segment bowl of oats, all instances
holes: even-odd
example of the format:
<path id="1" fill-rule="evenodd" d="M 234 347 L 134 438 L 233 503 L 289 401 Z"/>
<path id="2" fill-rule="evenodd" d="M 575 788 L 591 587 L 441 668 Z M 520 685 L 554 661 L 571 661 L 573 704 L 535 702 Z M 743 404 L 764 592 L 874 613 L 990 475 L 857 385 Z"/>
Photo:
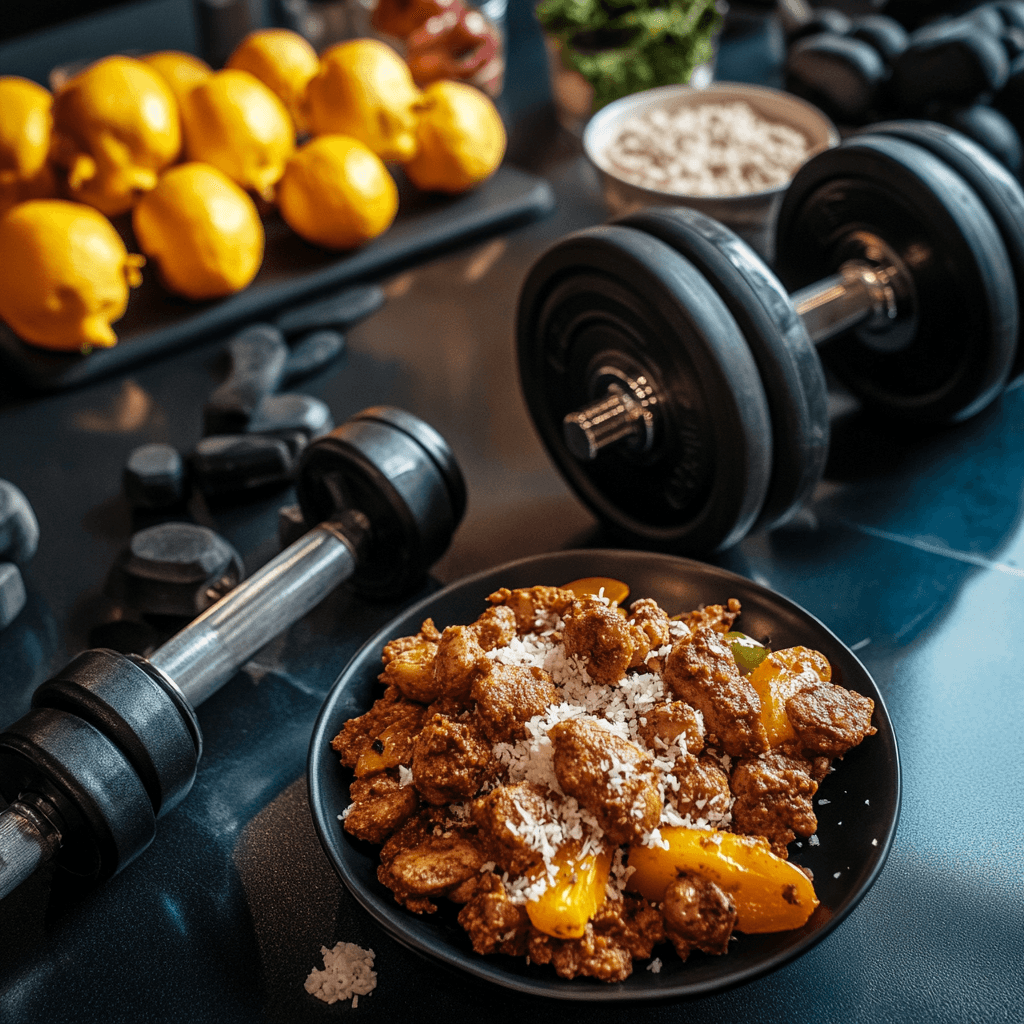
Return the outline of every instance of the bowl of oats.
<path id="1" fill-rule="evenodd" d="M 834 124 L 821 111 L 804 100 L 773 88 L 737 83 L 716 82 L 703 89 L 684 85 L 662 86 L 627 96 L 604 107 L 590 120 L 583 134 L 583 147 L 597 174 L 611 214 L 621 216 L 651 205 L 683 205 L 695 208 L 728 226 L 770 260 L 772 228 L 782 196 L 799 167 L 814 154 L 838 144 L 841 138 Z"/>

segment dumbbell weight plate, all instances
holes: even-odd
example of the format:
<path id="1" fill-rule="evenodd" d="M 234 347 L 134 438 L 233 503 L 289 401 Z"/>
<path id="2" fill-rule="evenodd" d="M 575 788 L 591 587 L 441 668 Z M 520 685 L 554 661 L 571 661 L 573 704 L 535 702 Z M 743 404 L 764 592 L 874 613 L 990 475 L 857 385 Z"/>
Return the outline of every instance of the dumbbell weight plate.
<path id="1" fill-rule="evenodd" d="M 518 359 L 522 392 L 542 440 L 559 469 L 586 504 L 614 530 L 649 544 L 685 552 L 708 552 L 731 545 L 747 533 L 763 506 L 771 470 L 771 421 L 762 383 L 751 353 L 726 305 L 692 264 L 659 239 L 633 228 L 614 225 L 583 230 L 556 243 L 534 264 L 520 295 L 517 328 Z M 659 397 L 654 442 L 646 452 L 613 443 L 589 462 L 578 460 L 564 443 L 563 418 L 604 397 L 611 371 L 647 377 Z"/>
<path id="2" fill-rule="evenodd" d="M 445 440 L 424 423 L 396 409 L 375 406 L 351 418 L 330 433 L 319 438 L 304 449 L 295 487 L 303 518 L 310 525 L 340 515 L 354 517 L 350 525 L 354 537 L 363 534 L 352 584 L 369 597 L 386 597 L 410 588 L 444 552 L 465 511 L 466 491 L 460 469 Z"/>
<path id="3" fill-rule="evenodd" d="M 700 212 L 683 207 L 646 209 L 619 221 L 661 239 L 693 263 L 729 308 L 754 356 L 768 402 L 772 425 L 772 471 L 766 500 L 754 528 L 769 528 L 781 524 L 802 504 L 821 477 L 827 457 L 829 441 L 828 394 L 819 356 L 790 300 L 777 278 L 751 248 L 731 230 Z"/>
<path id="4" fill-rule="evenodd" d="M 954 129 L 931 121 L 900 120 L 876 123 L 869 130 L 872 135 L 881 134 L 901 138 L 926 148 L 963 177 L 977 194 L 992 218 L 1003 240 L 1011 265 L 1019 303 L 1024 295 L 1024 191 L 1019 183 L 1004 166 L 981 146 Z M 1024 379 L 1024 336 L 1018 334 L 1016 353 L 1010 374 L 1010 384 Z M 1024 317 L 1020 317 L 1020 329 L 1024 334 Z"/>
<path id="5" fill-rule="evenodd" d="M 833 274 L 846 259 L 863 257 L 871 236 L 884 241 L 902 263 L 913 284 L 912 339 L 896 351 L 882 351 L 865 328 L 855 327 L 820 346 L 823 359 L 866 402 L 918 420 L 955 422 L 969 418 L 990 403 L 1004 388 L 1015 356 L 1019 311 L 1008 256 L 996 227 L 976 193 L 952 169 L 925 150 L 902 139 L 872 135 L 856 137 L 813 158 L 798 171 L 785 195 L 776 224 L 776 271 L 790 292 Z"/>
<path id="6" fill-rule="evenodd" d="M 152 804 L 137 773 L 117 746 L 94 726 L 72 714 L 53 708 L 34 708 L 0 735 L 0 797 L 11 803 L 23 792 L 38 793 L 54 804 L 64 821 L 65 834 L 55 861 L 72 874 L 99 881 L 113 875 L 147 847 L 155 835 L 155 817 Z"/>

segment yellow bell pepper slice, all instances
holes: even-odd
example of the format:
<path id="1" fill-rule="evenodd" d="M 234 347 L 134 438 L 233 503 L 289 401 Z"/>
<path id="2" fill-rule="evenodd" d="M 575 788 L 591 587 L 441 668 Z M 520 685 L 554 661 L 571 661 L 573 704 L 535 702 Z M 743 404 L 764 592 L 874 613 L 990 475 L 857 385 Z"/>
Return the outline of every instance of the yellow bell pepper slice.
<path id="1" fill-rule="evenodd" d="M 785 709 L 786 703 L 795 693 L 831 680 L 831 668 L 827 659 L 817 651 L 798 646 L 771 653 L 746 677 L 758 694 L 761 702 L 761 717 L 771 747 L 796 739 L 796 735 Z"/>
<path id="2" fill-rule="evenodd" d="M 662 902 L 667 888 L 681 872 L 694 872 L 714 882 L 731 897 L 738 911 L 736 930 L 745 933 L 775 932 L 799 928 L 807 921 L 819 903 L 810 880 L 798 867 L 772 853 L 766 839 L 710 830 L 696 830 L 683 827 L 665 827 L 660 830 L 670 849 L 634 846 L 629 849 L 628 864 L 637 870 L 629 877 L 628 887 L 652 902 Z"/>
<path id="3" fill-rule="evenodd" d="M 603 590 L 603 595 L 616 605 L 621 605 L 628 596 L 630 591 L 628 585 L 621 581 L 603 577 L 587 577 L 562 585 L 560 589 L 569 590 L 578 597 L 596 596 Z"/>
<path id="4" fill-rule="evenodd" d="M 609 875 L 612 856 L 612 850 L 580 857 L 576 844 L 567 844 L 559 849 L 553 859 L 558 871 L 557 876 L 541 896 L 528 902 L 526 906 L 527 913 L 533 925 L 539 930 L 558 939 L 572 939 L 583 937 L 588 922 L 605 900 L 605 890 Z M 542 868 L 530 873 L 535 877 L 541 873 Z"/>

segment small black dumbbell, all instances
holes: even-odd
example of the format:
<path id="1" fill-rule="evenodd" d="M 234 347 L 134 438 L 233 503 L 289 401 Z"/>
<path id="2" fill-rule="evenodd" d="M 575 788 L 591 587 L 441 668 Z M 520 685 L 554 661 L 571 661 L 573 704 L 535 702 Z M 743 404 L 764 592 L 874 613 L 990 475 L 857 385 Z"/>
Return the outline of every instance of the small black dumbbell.
<path id="1" fill-rule="evenodd" d="M 862 124 L 877 110 L 883 85 L 889 73 L 883 58 L 873 46 L 863 40 L 844 35 L 822 34 L 805 36 L 789 48 L 784 67 L 784 83 L 786 90 L 818 106 L 832 119 L 842 124 Z"/>
<path id="2" fill-rule="evenodd" d="M 690 209 L 646 209 L 612 225 L 577 232 L 552 246 L 531 269 L 520 297 L 517 332 L 521 388 L 542 440 L 569 483 L 605 524 L 634 541 L 698 555 L 729 546 L 752 530 L 784 523 L 820 480 L 828 450 L 829 424 L 823 360 L 866 402 L 881 410 L 924 421 L 956 422 L 978 413 L 1024 373 L 1018 295 L 1024 295 L 1024 192 L 1004 167 L 969 139 L 940 124 L 900 121 L 874 128 L 812 158 L 798 171 L 783 200 L 776 227 L 776 275 L 730 230 Z"/>
<path id="3" fill-rule="evenodd" d="M 907 117 L 924 111 L 929 103 L 969 105 L 996 94 L 1005 86 L 1009 72 L 1009 58 L 999 38 L 974 19 L 966 17 L 928 26 L 913 33 L 905 50 L 893 63 L 888 89 L 891 107 Z"/>
<path id="4" fill-rule="evenodd" d="M 133 508 L 148 510 L 166 509 L 181 504 L 186 496 L 186 485 L 187 481 L 184 462 L 176 448 L 159 442 L 138 446 L 130 454 L 124 468 L 122 478 L 124 492 Z"/>
<path id="5" fill-rule="evenodd" d="M 224 684 L 257 650 L 301 617 L 346 579 L 361 593 L 373 597 L 396 596 L 420 582 L 427 569 L 445 550 L 465 511 L 465 483 L 449 446 L 431 427 L 400 409 L 377 407 L 363 411 L 304 449 L 296 489 L 308 532 L 146 658 L 103 650 L 85 652 L 34 693 L 32 710 L 0 735 L 0 797 L 11 804 L 0 815 L 0 899 L 47 859 L 91 880 L 110 876 L 139 854 L 153 838 L 156 818 L 178 803 L 190 789 L 203 744 L 194 708 Z"/>
<path id="6" fill-rule="evenodd" d="M 236 586 L 245 575 L 241 557 L 229 542 L 208 527 L 186 522 L 168 522 L 137 531 L 131 538 L 127 549 L 112 570 L 108 588 L 112 597 L 140 614 L 191 619 L 204 611 Z"/>
<path id="7" fill-rule="evenodd" d="M 10 625 L 26 604 L 27 596 L 20 568 L 32 558 L 38 546 L 39 536 L 38 522 L 30 503 L 22 491 L 9 481 L 0 480 L 0 631 Z"/>

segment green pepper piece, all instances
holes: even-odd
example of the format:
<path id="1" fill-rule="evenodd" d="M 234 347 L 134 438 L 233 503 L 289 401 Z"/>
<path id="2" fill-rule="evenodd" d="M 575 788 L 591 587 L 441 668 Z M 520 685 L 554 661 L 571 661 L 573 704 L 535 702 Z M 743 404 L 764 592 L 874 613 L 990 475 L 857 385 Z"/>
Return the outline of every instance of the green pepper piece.
<path id="1" fill-rule="evenodd" d="M 732 631 L 724 634 L 724 638 L 729 644 L 738 668 L 742 674 L 748 674 L 758 667 L 767 656 L 769 652 L 768 648 L 747 635 L 737 631 Z"/>

